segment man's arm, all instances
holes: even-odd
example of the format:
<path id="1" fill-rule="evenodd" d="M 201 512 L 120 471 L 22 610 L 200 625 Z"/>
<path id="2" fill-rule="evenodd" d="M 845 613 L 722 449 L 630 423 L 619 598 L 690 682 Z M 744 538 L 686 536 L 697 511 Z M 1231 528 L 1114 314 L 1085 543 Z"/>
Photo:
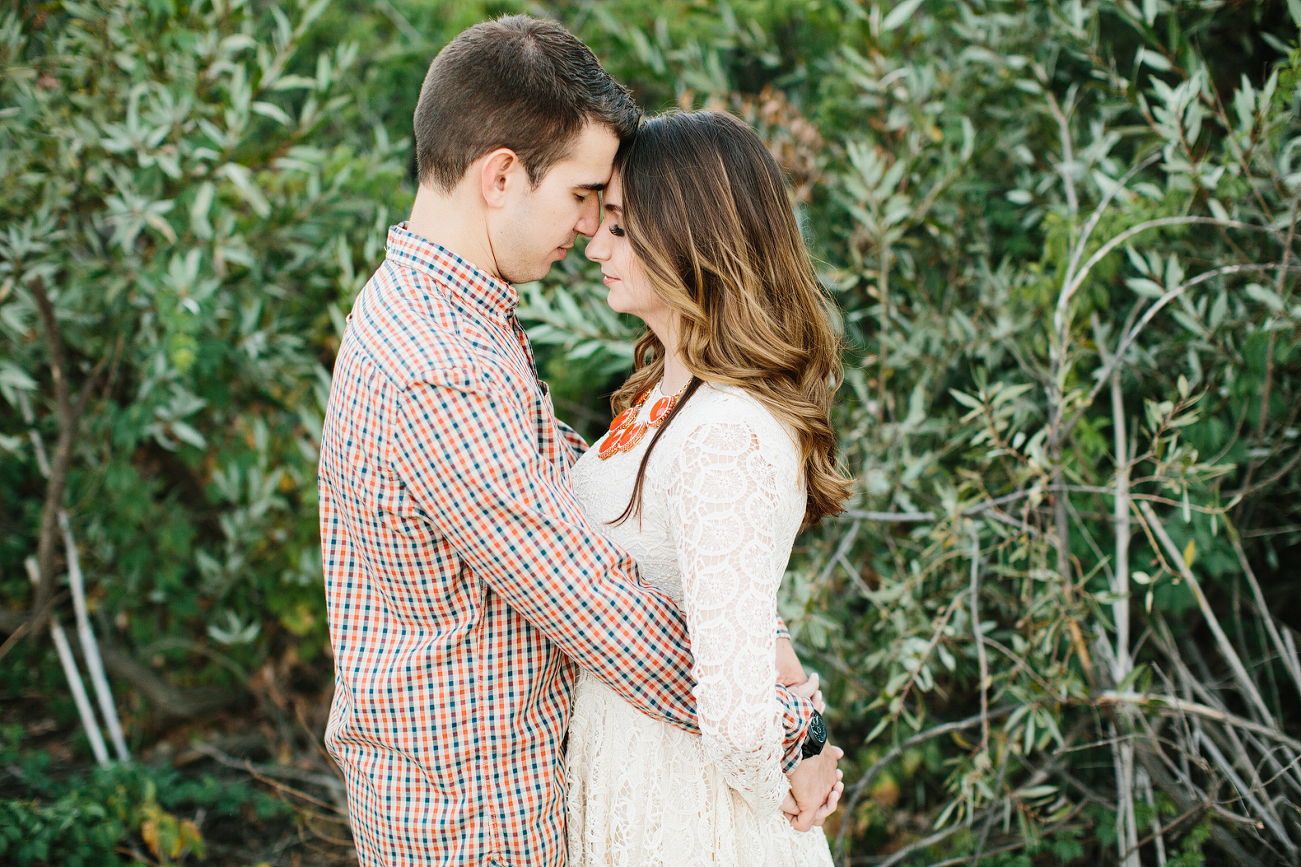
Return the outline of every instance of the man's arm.
<path id="1" fill-rule="evenodd" d="M 463 374 L 455 381 L 412 384 L 401 397 L 390 460 L 421 506 L 481 579 L 569 655 L 643 712 L 695 733 L 699 732 L 689 674 L 691 660 L 684 620 L 673 601 L 637 580 L 634 560 L 589 525 L 568 488 L 556 482 L 536 451 L 534 421 L 523 416 L 517 403 L 488 382 Z M 778 684 L 785 738 L 783 771 L 794 769 L 814 710 L 810 701 Z"/>
<path id="2" fill-rule="evenodd" d="M 576 462 L 588 449 L 588 443 L 571 426 L 556 417 L 556 428 L 562 439 L 569 448 L 573 456 L 571 463 Z"/>
<path id="3" fill-rule="evenodd" d="M 423 511 L 482 580 L 571 657 L 646 714 L 661 718 L 690 732 L 698 732 L 689 672 L 691 659 L 683 619 L 670 599 L 635 580 L 635 565 L 629 556 L 589 526 L 567 488 L 555 482 L 536 449 L 536 425 L 521 412 L 518 402 L 470 374 L 453 374 L 464 378 L 452 384 L 415 383 L 401 395 L 389 459 Z"/>

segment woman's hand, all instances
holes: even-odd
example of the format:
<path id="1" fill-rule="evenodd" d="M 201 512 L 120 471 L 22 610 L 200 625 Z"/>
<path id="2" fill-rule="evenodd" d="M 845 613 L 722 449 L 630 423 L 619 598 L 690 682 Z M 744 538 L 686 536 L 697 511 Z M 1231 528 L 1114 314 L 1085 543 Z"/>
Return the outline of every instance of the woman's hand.
<path id="1" fill-rule="evenodd" d="M 776 661 L 777 683 L 785 686 L 792 687 L 805 682 L 807 677 L 789 638 L 776 638 Z"/>
<path id="2" fill-rule="evenodd" d="M 826 714 L 826 704 L 820 689 L 820 676 L 815 672 L 810 672 L 808 677 L 803 683 L 787 687 L 793 692 L 810 700 L 818 712 L 822 714 Z"/>
<path id="3" fill-rule="evenodd" d="M 820 689 L 820 679 L 816 672 L 806 673 L 793 648 L 791 641 L 785 638 L 778 638 L 776 644 L 776 659 L 777 683 L 786 686 L 797 694 L 809 699 L 820 713 L 825 713 L 826 707 Z"/>

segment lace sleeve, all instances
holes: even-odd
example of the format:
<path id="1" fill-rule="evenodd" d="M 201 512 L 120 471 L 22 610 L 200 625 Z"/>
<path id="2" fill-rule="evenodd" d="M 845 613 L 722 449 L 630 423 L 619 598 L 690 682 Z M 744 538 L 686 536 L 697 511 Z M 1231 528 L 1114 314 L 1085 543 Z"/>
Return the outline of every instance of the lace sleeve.
<path id="1" fill-rule="evenodd" d="M 684 608 L 691 640 L 698 715 L 706 752 L 732 786 L 759 812 L 776 809 L 788 788 L 781 769 L 783 729 L 775 689 L 775 604 L 779 575 L 773 564 L 776 544 L 774 523 L 777 501 L 774 469 L 759 452 L 757 438 L 745 423 L 709 423 L 691 432 L 683 446 L 668 490 L 672 530 L 683 584 Z"/>

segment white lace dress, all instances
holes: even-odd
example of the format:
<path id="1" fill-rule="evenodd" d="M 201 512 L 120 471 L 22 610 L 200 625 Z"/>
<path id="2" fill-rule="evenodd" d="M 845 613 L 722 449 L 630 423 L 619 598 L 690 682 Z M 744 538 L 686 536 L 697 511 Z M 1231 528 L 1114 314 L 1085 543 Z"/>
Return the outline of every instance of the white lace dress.
<path id="1" fill-rule="evenodd" d="M 643 578 L 673 598 L 685 613 L 691 636 L 701 737 L 642 714 L 585 670 L 579 677 L 568 737 L 568 854 L 570 867 L 730 865 L 734 867 L 830 867 L 832 860 L 821 828 L 795 832 L 779 807 L 789 787 L 780 767 L 783 735 L 774 691 L 776 595 L 806 504 L 798 450 L 789 433 L 752 396 L 732 387 L 704 385 L 683 407 L 659 440 L 647 467 L 641 518 L 610 525 L 628 504 L 638 467 L 654 432 L 650 431 L 633 450 L 600 460 L 595 444 L 572 469 L 573 491 L 591 522 L 636 558 Z M 658 385 L 640 409 L 642 422 L 661 395 Z"/>

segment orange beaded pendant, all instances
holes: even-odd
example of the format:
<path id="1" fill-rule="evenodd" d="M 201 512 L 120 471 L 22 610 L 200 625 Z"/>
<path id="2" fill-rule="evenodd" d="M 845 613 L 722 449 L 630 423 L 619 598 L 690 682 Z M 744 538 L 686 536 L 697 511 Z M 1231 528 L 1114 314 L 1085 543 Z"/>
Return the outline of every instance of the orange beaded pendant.
<path id="1" fill-rule="evenodd" d="M 638 407 L 630 406 L 614 418 L 610 424 L 609 431 L 617 431 L 628 425 L 636 416 Z"/>
<path id="2" fill-rule="evenodd" d="M 652 427 L 657 427 L 661 425 L 675 406 L 677 400 L 676 396 L 662 398 L 653 405 L 648 416 L 647 423 Z"/>
<path id="3" fill-rule="evenodd" d="M 597 453 L 599 458 L 607 459 L 621 452 L 630 451 L 640 443 L 649 429 L 657 428 L 664 423 L 675 406 L 680 394 L 661 398 L 655 402 L 648 414 L 646 422 L 634 422 L 650 393 L 649 389 L 639 394 L 635 401 L 612 421 L 608 432 Z"/>
<path id="4" fill-rule="evenodd" d="M 629 451 L 636 447 L 645 435 L 648 429 L 647 425 L 643 423 L 637 423 L 630 426 L 622 432 L 618 440 L 617 447 L 620 451 Z"/>

